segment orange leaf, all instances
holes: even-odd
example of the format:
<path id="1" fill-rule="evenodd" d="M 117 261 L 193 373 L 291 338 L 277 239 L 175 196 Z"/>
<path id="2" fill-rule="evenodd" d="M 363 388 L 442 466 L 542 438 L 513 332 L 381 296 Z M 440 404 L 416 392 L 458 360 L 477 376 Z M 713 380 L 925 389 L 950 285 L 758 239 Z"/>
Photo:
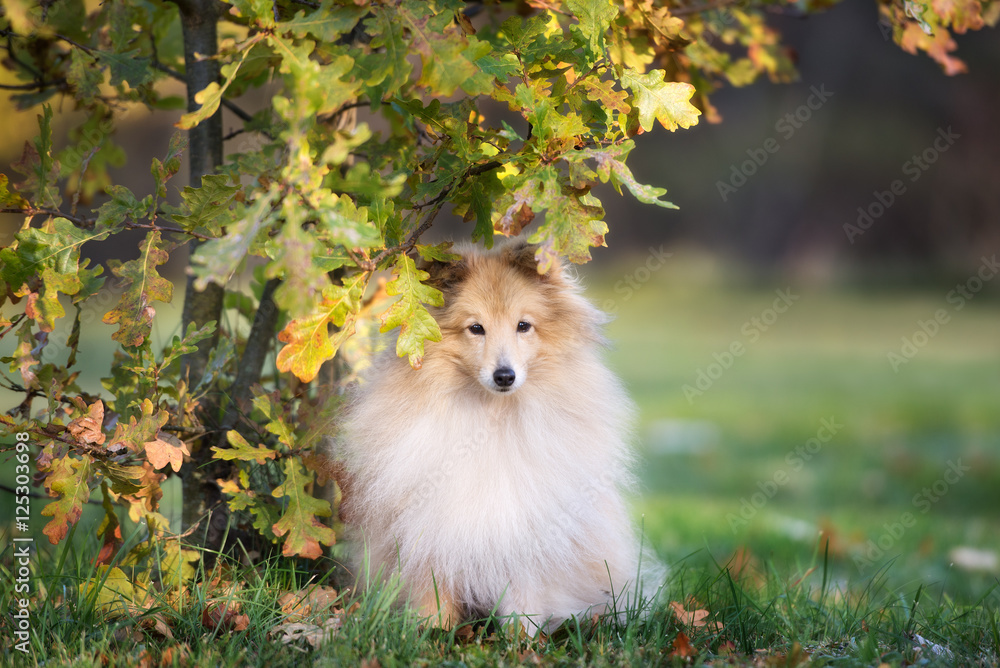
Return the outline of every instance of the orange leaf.
<path id="1" fill-rule="evenodd" d="M 679 632 L 673 642 L 673 650 L 669 656 L 684 658 L 689 658 L 695 656 L 697 652 L 690 642 L 688 638 L 683 632 Z"/>
<path id="2" fill-rule="evenodd" d="M 717 621 L 706 620 L 710 613 L 706 610 L 702 609 L 687 611 L 683 605 L 675 601 L 671 601 L 670 606 L 676 618 L 681 624 L 695 628 L 704 626 L 713 630 L 721 630 L 723 625 Z"/>
<path id="3" fill-rule="evenodd" d="M 102 428 L 104 413 L 104 406 L 102 400 L 98 400 L 87 408 L 87 414 L 74 420 L 67 426 L 67 430 L 80 442 L 99 445 L 104 444 L 105 438 Z M 78 406 L 82 409 L 85 405 L 83 401 L 79 400 Z"/>
<path id="4" fill-rule="evenodd" d="M 157 436 L 154 440 L 146 442 L 144 446 L 148 461 L 153 465 L 154 469 L 161 469 L 169 463 L 175 473 L 179 471 L 183 463 L 184 455 L 190 455 L 191 454 L 186 444 L 179 441 L 180 445 L 174 445 L 162 439 L 161 434 L 157 434 Z"/>

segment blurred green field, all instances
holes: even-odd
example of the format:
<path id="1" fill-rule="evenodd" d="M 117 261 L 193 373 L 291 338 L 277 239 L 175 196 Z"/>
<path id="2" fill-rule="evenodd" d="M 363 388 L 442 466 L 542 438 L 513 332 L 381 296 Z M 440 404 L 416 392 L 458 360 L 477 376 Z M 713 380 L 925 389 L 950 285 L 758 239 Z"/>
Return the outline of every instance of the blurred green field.
<path id="1" fill-rule="evenodd" d="M 976 599 L 997 583 L 1000 542 L 1000 312 L 997 287 L 988 285 L 958 311 L 945 298 L 958 280 L 903 290 L 842 284 L 813 287 L 726 275 L 705 262 L 678 260 L 653 273 L 640 270 L 647 258 L 640 256 L 608 269 L 583 275 L 591 297 L 617 317 L 607 328 L 613 346 L 608 359 L 623 378 L 639 408 L 638 440 L 643 450 L 643 495 L 638 504 L 649 541 L 671 563 L 726 562 L 739 547 L 749 551 L 751 564 L 771 563 L 787 575 L 804 571 L 827 538 L 836 583 L 855 586 L 875 576 L 884 565 L 892 585 L 921 584 L 962 600 Z M 910 360 L 894 370 L 887 356 L 943 308 L 950 317 Z M 790 288 L 795 298 L 783 313 L 772 312 L 777 291 Z M 743 344 L 743 355 L 726 357 L 734 342 Z M 704 372 L 701 395 L 683 387 L 698 389 L 699 370 Z"/>

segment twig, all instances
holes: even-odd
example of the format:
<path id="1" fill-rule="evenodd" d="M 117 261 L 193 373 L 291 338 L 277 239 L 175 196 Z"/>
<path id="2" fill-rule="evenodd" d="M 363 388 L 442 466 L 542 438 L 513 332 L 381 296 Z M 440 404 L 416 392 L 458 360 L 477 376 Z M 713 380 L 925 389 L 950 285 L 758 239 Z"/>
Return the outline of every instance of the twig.
<path id="1" fill-rule="evenodd" d="M 6 208 L 0 209 L 0 213 L 24 214 L 29 216 L 42 215 L 48 215 L 65 218 L 79 227 L 90 228 L 96 221 L 96 219 L 81 218 L 72 214 L 63 212 L 55 209 L 27 207 L 25 208 Z"/>
<path id="2" fill-rule="evenodd" d="M 63 77 L 59 79 L 50 81 L 37 81 L 27 84 L 0 84 L 0 89 L 13 91 L 20 90 L 42 90 L 47 88 L 65 85 L 66 81 Z"/>
<path id="3" fill-rule="evenodd" d="M 241 134 L 247 132 L 245 128 L 238 128 L 223 136 L 223 141 L 227 141 L 232 139 Z"/>
<path id="4" fill-rule="evenodd" d="M 29 216 L 46 215 L 64 218 L 80 228 L 91 229 L 97 220 L 92 218 L 83 218 L 54 209 L 29 207 L 27 208 L 6 208 L 0 209 L 0 213 L 24 214 Z M 203 240 L 210 240 L 214 238 L 203 234 L 178 228 L 160 225 L 147 224 L 125 221 L 125 228 L 130 229 L 141 229 L 156 230 L 173 233 L 184 234 Z"/>
<path id="5" fill-rule="evenodd" d="M 438 196 L 422 204 L 412 207 L 417 210 L 433 205 L 433 208 L 425 219 L 403 243 L 391 248 L 385 249 L 378 254 L 370 261 L 373 266 L 377 266 L 385 257 L 400 252 L 407 253 L 415 246 L 421 235 L 431 227 L 447 196 L 457 186 L 471 176 L 478 175 L 502 166 L 502 162 L 496 161 L 490 162 L 472 166 L 460 177 L 451 182 Z"/>

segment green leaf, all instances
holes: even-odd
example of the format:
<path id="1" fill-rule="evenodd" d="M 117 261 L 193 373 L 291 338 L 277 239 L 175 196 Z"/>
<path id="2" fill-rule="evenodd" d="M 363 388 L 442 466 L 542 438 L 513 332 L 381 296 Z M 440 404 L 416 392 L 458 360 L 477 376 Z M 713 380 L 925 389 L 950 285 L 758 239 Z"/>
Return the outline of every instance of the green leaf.
<path id="1" fill-rule="evenodd" d="M 429 278 L 429 273 L 417 269 L 413 259 L 402 253 L 395 264 L 394 279 L 386 285 L 387 295 L 401 297 L 381 315 L 382 324 L 380 329 L 383 333 L 400 326 L 396 349 L 398 357 L 407 356 L 412 367 L 418 369 L 422 364 L 425 340 L 440 341 L 442 336 L 438 325 L 424 305 L 443 306 L 444 300 L 441 291 L 420 282 Z"/>
<path id="2" fill-rule="evenodd" d="M 434 14 L 434 4 L 413 4 L 400 5 L 398 11 L 399 20 L 411 32 L 412 49 L 420 55 L 422 66 L 418 84 L 425 86 L 434 94 L 449 96 L 480 71 L 474 62 L 489 53 L 491 47 L 487 43 L 467 38 L 454 21 L 454 11 L 442 11 Z"/>
<path id="3" fill-rule="evenodd" d="M 255 461 L 258 465 L 263 465 L 269 460 L 275 460 L 277 452 L 262 446 L 251 446 L 247 440 L 236 430 L 229 430 L 227 434 L 227 439 L 231 447 L 226 448 L 215 446 L 211 447 L 213 459 L 226 460 Z"/>
<path id="4" fill-rule="evenodd" d="M 109 83 L 114 86 L 118 86 L 126 82 L 133 88 L 149 83 L 153 77 L 153 71 L 151 65 L 151 59 L 147 57 L 141 57 L 139 48 L 123 53 L 117 53 L 98 51 L 91 52 L 97 54 L 98 59 L 109 67 Z"/>
<path id="5" fill-rule="evenodd" d="M 187 149 L 187 139 L 181 132 L 174 132 L 169 142 L 167 154 L 162 162 L 157 158 L 153 158 L 151 169 L 156 185 L 156 192 L 158 197 L 163 198 L 167 197 L 166 182 L 179 171 L 181 164 L 180 156 Z"/>
<path id="6" fill-rule="evenodd" d="M 160 248 L 160 231 L 150 231 L 140 246 L 140 258 L 123 263 L 116 260 L 109 261 L 108 265 L 116 276 L 122 279 L 123 292 L 116 307 L 105 314 L 103 321 L 107 324 L 119 324 L 119 329 L 111 336 L 125 346 L 138 346 L 150 335 L 155 309 L 149 304 L 155 300 L 168 303 L 172 300 L 173 284 L 158 274 L 157 267 L 167 262 L 168 254 Z"/>
<path id="7" fill-rule="evenodd" d="M 602 219 L 604 213 L 597 200 L 585 190 L 573 189 L 553 166 L 546 166 L 529 180 L 537 190 L 529 205 L 537 211 L 545 211 L 545 220 L 529 238 L 529 242 L 540 244 L 536 254 L 539 273 L 546 273 L 563 257 L 575 263 L 585 263 L 591 259 L 589 248 L 605 245 L 604 237 L 609 229 Z"/>
<path id="8" fill-rule="evenodd" d="M 327 517 L 331 515 L 331 509 L 328 501 L 316 498 L 305 489 L 313 483 L 313 474 L 305 470 L 295 458 L 287 458 L 285 462 L 285 482 L 273 491 L 273 496 L 278 499 L 287 498 L 285 511 L 273 527 L 274 534 L 279 537 L 286 536 L 282 549 L 283 555 L 289 557 L 296 556 L 313 559 L 319 558 L 322 554 L 321 544 L 334 545 L 336 536 L 334 530 L 320 522 L 319 517 Z"/>
<path id="9" fill-rule="evenodd" d="M 191 256 L 190 269 L 195 277 L 195 288 L 203 291 L 210 281 L 224 287 L 250 251 L 261 249 L 263 231 L 277 220 L 271 207 L 278 195 L 273 191 L 267 191 L 260 196 L 249 209 L 242 212 L 228 228 L 225 236 L 202 243 Z"/>
<path id="10" fill-rule="evenodd" d="M 701 112 L 689 102 L 696 89 L 691 84 L 683 82 L 668 82 L 664 80 L 665 74 L 664 70 L 653 70 L 645 74 L 626 68 L 621 77 L 621 84 L 633 92 L 632 106 L 638 110 L 638 122 L 645 132 L 651 131 L 657 119 L 666 130 L 674 131 L 679 127 L 688 128 L 697 123 Z"/>
<path id="11" fill-rule="evenodd" d="M 292 320 L 278 335 L 278 340 L 287 344 L 279 351 L 276 362 L 278 369 L 283 372 L 292 371 L 303 383 L 315 379 L 323 362 L 334 357 L 340 345 L 354 333 L 356 319 L 361 306 L 361 299 L 370 274 L 360 273 L 344 279 L 342 286 L 330 284 L 323 290 L 322 299 L 314 312 L 305 317 Z M 331 335 L 330 330 L 331 325 L 337 328 Z"/>
<path id="12" fill-rule="evenodd" d="M 183 337 L 174 336 L 170 345 L 165 352 L 162 360 L 159 365 L 161 369 L 170 365 L 174 360 L 197 350 L 197 344 L 203 340 L 210 338 L 216 329 L 216 321 L 209 321 L 199 329 L 194 322 L 188 323 L 187 330 Z"/>
<path id="13" fill-rule="evenodd" d="M 280 512 L 275 503 L 266 497 L 258 494 L 249 488 L 249 480 L 245 471 L 239 471 L 239 481 L 234 479 L 226 480 L 217 480 L 222 492 L 230 497 L 228 504 L 231 510 L 237 511 L 248 510 L 254 518 L 253 525 L 266 539 L 275 540 L 272 525 L 280 519 Z"/>
<path id="14" fill-rule="evenodd" d="M 146 217 L 149 212 L 149 206 L 152 202 L 145 199 L 141 201 L 137 200 L 135 196 L 126 186 L 114 185 L 106 188 L 106 193 L 111 196 L 110 200 L 104 203 L 98 210 L 97 225 L 115 229 L 127 220 L 138 221 Z"/>
<path id="15" fill-rule="evenodd" d="M 253 404 L 255 408 L 265 415 L 268 421 L 265 428 L 268 432 L 277 436 L 279 441 L 290 450 L 295 450 L 297 440 L 293 429 L 285 419 L 283 411 L 285 406 L 275 394 L 259 394 L 254 397 Z"/>
<path id="16" fill-rule="evenodd" d="M 323 63 L 312 57 L 315 44 L 311 41 L 296 43 L 272 35 L 268 41 L 282 57 L 280 71 L 291 78 L 291 94 L 288 98 L 279 96 L 274 99 L 275 110 L 288 121 L 305 119 L 314 120 L 315 116 L 329 114 L 341 108 L 344 104 L 353 100 L 362 87 L 362 82 L 354 78 L 354 59 L 349 55 L 341 54 Z"/>
<path id="17" fill-rule="evenodd" d="M 274 12 L 276 11 L 271 0 L 232 0 L 231 4 L 236 8 L 240 16 L 245 18 L 253 25 L 267 28 L 275 26 Z"/>
<path id="18" fill-rule="evenodd" d="M 221 175 L 202 175 L 200 188 L 185 186 L 181 194 L 184 214 L 175 213 L 171 216 L 184 230 L 222 235 L 222 226 L 232 221 L 233 217 L 230 208 L 236 195 L 240 190 L 240 185 L 229 185 L 230 177 Z"/>
<path id="19" fill-rule="evenodd" d="M 565 6 L 577 19 L 579 23 L 571 27 L 571 32 L 577 34 L 588 56 L 585 66 L 590 66 L 603 57 L 605 52 L 605 35 L 612 22 L 618 14 L 618 8 L 609 0 L 566 0 Z"/>
<path id="20" fill-rule="evenodd" d="M 91 100 L 99 94 L 99 87 L 103 81 L 102 68 L 95 67 L 95 58 L 81 49 L 71 49 L 69 55 L 70 63 L 66 73 L 67 82 L 75 88 L 77 97 L 86 100 Z"/>
<path id="21" fill-rule="evenodd" d="M 0 206 L 14 208 L 23 208 L 29 205 L 18 193 L 10 191 L 8 177 L 4 174 L 0 172 Z"/>
<path id="22" fill-rule="evenodd" d="M 309 34 L 317 38 L 321 43 L 332 44 L 353 29 L 361 18 L 369 12 L 368 8 L 355 6 L 327 4 L 308 14 L 301 11 L 292 20 L 278 23 L 276 31 L 280 33 L 290 32 L 299 37 Z"/>
<path id="23" fill-rule="evenodd" d="M 57 182 L 60 171 L 59 163 L 52 157 L 52 131 L 51 127 L 52 113 L 51 107 L 47 104 L 42 107 L 42 114 L 37 116 L 39 131 L 33 144 L 25 142 L 21 160 L 11 165 L 13 169 L 27 178 L 17 188 L 36 206 L 46 208 L 57 208 L 63 199 Z"/>
<path id="24" fill-rule="evenodd" d="M 452 242 L 443 242 L 435 245 L 430 245 L 416 244 L 415 248 L 424 260 L 429 262 L 434 261 L 447 263 L 459 260 L 462 256 L 449 252 L 452 246 Z"/>
<path id="25" fill-rule="evenodd" d="M 41 531 L 48 537 L 50 543 L 55 545 L 65 538 L 71 525 L 75 524 L 81 517 L 83 506 L 89 499 L 91 490 L 89 484 L 91 466 L 89 459 L 78 459 L 67 454 L 52 464 L 45 482 L 51 496 L 59 496 L 58 500 L 51 502 L 42 509 L 41 514 L 52 518 Z"/>
<path id="26" fill-rule="evenodd" d="M 403 26 L 395 11 L 387 6 L 379 4 L 372 8 L 373 17 L 365 21 L 366 32 L 371 36 L 370 47 L 377 52 L 357 58 L 357 68 L 360 76 L 368 87 L 378 87 L 370 96 L 374 99 L 380 99 L 399 90 L 407 82 L 412 71 L 412 65 L 408 59 L 410 49 L 405 39 Z"/>
<path id="27" fill-rule="evenodd" d="M 13 292 L 19 290 L 32 283 L 35 276 L 41 279 L 40 294 L 30 306 L 29 316 L 37 320 L 42 331 L 51 332 L 54 327 L 54 320 L 66 314 L 58 301 L 58 292 L 75 296 L 84 286 L 83 279 L 87 280 L 89 288 L 93 288 L 101 271 L 85 271 L 87 261 L 80 263 L 80 249 L 83 244 L 92 241 L 105 239 L 109 233 L 107 227 L 98 226 L 92 231 L 78 228 L 65 218 L 57 218 L 50 222 L 46 229 L 30 228 L 16 234 L 17 246 L 0 249 L 0 276 Z"/>
<path id="28" fill-rule="evenodd" d="M 596 175 L 600 178 L 601 182 L 606 183 L 610 180 L 620 195 L 622 184 L 641 202 L 672 209 L 678 208 L 672 203 L 659 198 L 666 193 L 666 189 L 638 183 L 631 171 L 624 161 L 635 145 L 633 141 L 628 140 L 620 145 L 615 145 L 600 149 L 585 149 L 566 155 L 567 159 L 579 160 L 592 159 L 596 161 L 597 167 Z"/>

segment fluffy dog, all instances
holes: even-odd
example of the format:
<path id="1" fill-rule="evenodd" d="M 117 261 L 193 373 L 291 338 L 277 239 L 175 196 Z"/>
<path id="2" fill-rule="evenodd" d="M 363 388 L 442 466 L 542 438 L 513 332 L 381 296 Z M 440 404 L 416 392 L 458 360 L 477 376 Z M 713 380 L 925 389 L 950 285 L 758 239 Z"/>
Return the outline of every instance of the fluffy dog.
<path id="1" fill-rule="evenodd" d="M 640 560 L 646 583 L 656 576 L 656 566 L 640 558 L 640 541 L 629 519 L 623 494 L 632 485 L 629 428 L 632 405 L 618 380 L 601 361 L 603 314 L 582 297 L 578 284 L 559 266 L 540 276 L 534 258 L 536 248 L 516 240 L 489 252 L 466 247 L 459 262 L 430 265 L 431 283 L 443 291 L 446 305 L 432 313 L 442 329 L 442 342 L 428 343 L 421 370 L 416 370 L 390 353 L 379 358 L 351 399 L 336 449 L 344 471 L 341 513 L 364 552 L 366 573 L 386 578 L 398 571 L 410 604 L 442 626 L 491 614 L 518 615 L 526 630 L 551 629 L 573 615 L 587 617 L 637 603 Z"/>

